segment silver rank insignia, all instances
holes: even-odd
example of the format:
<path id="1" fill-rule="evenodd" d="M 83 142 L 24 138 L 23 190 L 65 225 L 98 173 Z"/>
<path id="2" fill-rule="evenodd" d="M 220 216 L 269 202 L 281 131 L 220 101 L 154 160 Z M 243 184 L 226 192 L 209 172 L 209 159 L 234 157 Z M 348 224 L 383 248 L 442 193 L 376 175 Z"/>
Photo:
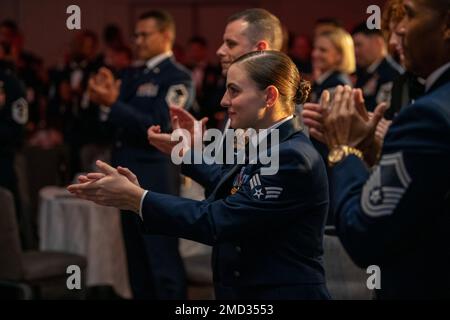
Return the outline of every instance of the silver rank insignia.
<path id="1" fill-rule="evenodd" d="M 159 86 L 154 84 L 150 82 L 150 83 L 141 84 L 138 88 L 136 94 L 139 97 L 153 97 L 157 96 L 159 88 Z"/>
<path id="2" fill-rule="evenodd" d="M 182 108 L 184 108 L 188 100 L 189 96 L 188 90 L 187 90 L 185 85 L 181 84 L 177 85 L 174 85 L 169 88 L 166 97 L 166 102 L 168 106 L 172 106 Z"/>
<path id="3" fill-rule="evenodd" d="M 410 176 L 404 164 L 402 152 L 392 154 L 384 155 L 379 164 L 375 169 L 369 179 L 364 186 L 361 199 L 361 206 L 364 212 L 369 216 L 374 218 L 392 214 L 406 191 L 411 182 Z"/>
<path id="4" fill-rule="evenodd" d="M 283 190 L 283 188 L 274 186 L 266 187 L 262 186 L 260 179 L 260 175 L 259 174 L 255 174 L 250 180 L 250 184 L 251 192 L 252 197 L 261 200 L 278 199 L 280 196 Z"/>
<path id="5" fill-rule="evenodd" d="M 15 101 L 12 105 L 12 116 L 13 120 L 19 124 L 23 125 L 27 123 L 28 119 L 28 105 L 27 101 L 23 98 L 19 98 L 19 99 Z"/>

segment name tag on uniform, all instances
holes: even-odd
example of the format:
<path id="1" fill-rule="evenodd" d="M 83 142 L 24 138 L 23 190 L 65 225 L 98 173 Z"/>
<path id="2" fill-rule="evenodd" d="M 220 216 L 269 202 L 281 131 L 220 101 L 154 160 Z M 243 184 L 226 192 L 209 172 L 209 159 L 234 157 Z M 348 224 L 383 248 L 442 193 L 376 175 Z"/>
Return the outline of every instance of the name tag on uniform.
<path id="1" fill-rule="evenodd" d="M 138 87 L 136 95 L 139 97 L 153 97 L 157 96 L 158 92 L 159 86 L 152 83 L 147 83 L 143 84 Z"/>

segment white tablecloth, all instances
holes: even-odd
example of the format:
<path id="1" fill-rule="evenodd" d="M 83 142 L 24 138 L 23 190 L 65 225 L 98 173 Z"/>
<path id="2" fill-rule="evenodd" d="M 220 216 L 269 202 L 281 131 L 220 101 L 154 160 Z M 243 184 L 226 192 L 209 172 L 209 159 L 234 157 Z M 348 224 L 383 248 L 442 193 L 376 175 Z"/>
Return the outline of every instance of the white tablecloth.
<path id="1" fill-rule="evenodd" d="M 198 255 L 211 254 L 212 250 L 211 247 L 200 243 L 185 239 L 180 239 L 180 254 L 182 258 L 186 258 Z M 181 184 L 180 195 L 182 197 L 199 201 L 204 199 L 204 191 L 203 187 L 188 177 L 183 177 L 183 183 Z"/>
<path id="2" fill-rule="evenodd" d="M 78 254 L 86 257 L 88 265 L 87 267 L 86 286 L 103 285 L 111 285 L 117 294 L 125 298 L 131 298 L 132 294 L 129 285 L 125 251 L 123 241 L 119 210 L 112 208 L 97 205 L 91 202 L 75 198 L 63 188 L 53 187 L 46 187 L 41 190 L 40 195 L 41 202 L 40 206 L 39 219 L 40 249 L 48 251 L 60 251 Z"/>

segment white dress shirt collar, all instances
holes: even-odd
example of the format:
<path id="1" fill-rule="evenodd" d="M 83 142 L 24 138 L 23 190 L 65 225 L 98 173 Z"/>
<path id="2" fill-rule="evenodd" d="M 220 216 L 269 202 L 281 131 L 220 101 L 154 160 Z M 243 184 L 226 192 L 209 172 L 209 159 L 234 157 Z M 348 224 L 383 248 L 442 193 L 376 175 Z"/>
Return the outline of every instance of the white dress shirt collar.
<path id="1" fill-rule="evenodd" d="M 148 60 L 147 59 L 146 65 L 148 69 L 152 69 L 162 62 L 164 60 L 168 58 L 173 56 L 172 50 L 158 55 Z"/>
<path id="2" fill-rule="evenodd" d="M 273 125 L 270 127 L 266 129 L 259 130 L 259 134 L 256 134 L 251 137 L 251 141 L 254 146 L 257 146 L 259 142 L 264 140 L 271 131 L 271 130 L 275 129 L 279 127 L 284 123 L 292 119 L 293 119 L 294 115 L 291 115 L 277 122 Z"/>

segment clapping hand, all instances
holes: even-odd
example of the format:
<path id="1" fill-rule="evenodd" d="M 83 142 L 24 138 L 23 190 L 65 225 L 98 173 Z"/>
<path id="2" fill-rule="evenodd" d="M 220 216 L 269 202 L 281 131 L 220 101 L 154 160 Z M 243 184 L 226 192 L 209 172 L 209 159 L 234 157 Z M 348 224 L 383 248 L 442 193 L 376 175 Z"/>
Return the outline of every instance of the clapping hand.
<path id="1" fill-rule="evenodd" d="M 329 93 L 326 89 L 322 94 L 319 104 L 306 103 L 302 112 L 304 123 L 309 127 L 310 135 L 319 141 L 327 145 L 329 149 L 341 145 L 347 145 L 359 149 L 364 153 L 364 157 L 369 165 L 373 165 L 380 151 L 382 143 L 382 139 L 388 128 L 390 123 L 382 118 L 387 107 L 385 103 L 379 104 L 373 113 L 368 113 L 365 106 L 362 91 L 359 89 L 352 89 L 348 86 L 338 86 L 335 91 L 332 101 Z"/>
<path id="2" fill-rule="evenodd" d="M 102 66 L 96 75 L 92 76 L 89 80 L 88 87 L 88 91 L 90 99 L 95 103 L 109 107 L 114 104 L 117 100 L 120 92 L 121 81 L 115 79 L 113 73 L 108 69 Z"/>
<path id="3" fill-rule="evenodd" d="M 79 183 L 68 186 L 67 189 L 81 199 L 92 201 L 100 205 L 110 206 L 125 210 L 130 210 L 135 212 L 139 212 L 140 201 L 145 191 L 140 187 L 136 177 L 132 172 L 125 168 L 116 169 L 101 161 L 96 162 L 99 173 L 90 173 L 84 176 L 78 177 Z"/>
<path id="4" fill-rule="evenodd" d="M 180 131 L 180 136 L 182 136 L 183 141 L 185 144 L 180 152 L 185 152 L 195 143 L 195 139 L 198 139 L 201 144 L 201 142 L 206 123 L 209 120 L 206 117 L 198 121 L 186 110 L 178 107 L 170 107 L 170 113 L 173 130 L 184 129 L 189 136 L 184 135 L 184 131 Z M 148 131 L 147 131 L 149 143 L 154 146 L 162 152 L 166 154 L 171 154 L 172 150 L 180 141 L 172 141 L 172 135 L 167 133 L 162 133 L 159 125 L 149 127 Z"/>

